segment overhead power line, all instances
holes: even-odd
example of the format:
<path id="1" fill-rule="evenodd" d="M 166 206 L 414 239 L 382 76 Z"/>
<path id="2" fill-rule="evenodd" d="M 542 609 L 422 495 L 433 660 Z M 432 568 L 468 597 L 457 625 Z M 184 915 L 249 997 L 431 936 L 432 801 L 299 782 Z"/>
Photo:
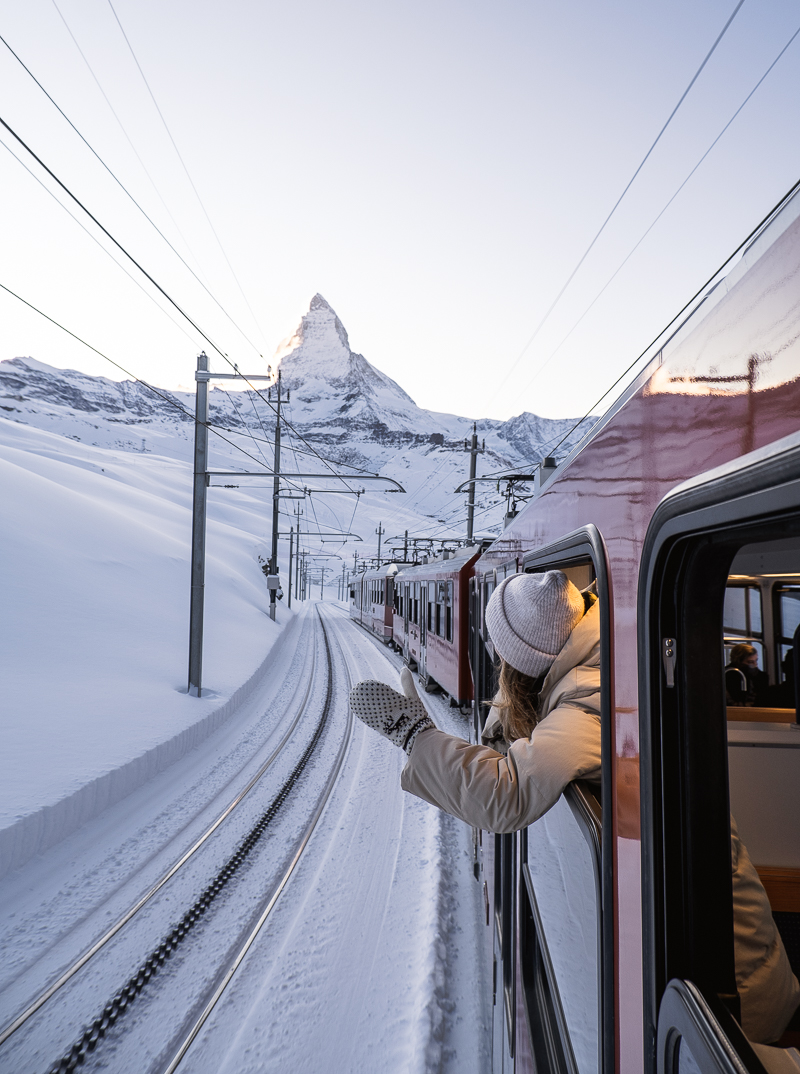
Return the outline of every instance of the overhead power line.
<path id="1" fill-rule="evenodd" d="M 531 336 L 497 388 L 492 398 L 496 397 L 538 335 L 544 325 L 590 253 L 644 166 L 722 39 L 746 0 L 738 0 L 736 6 L 664 124 L 650 147 L 624 188 L 614 205 L 542 318 Z"/>
<path id="2" fill-rule="evenodd" d="M 110 167 L 89 142 L 77 127 L 2 35 L 0 35 L 0 41 L 17 61 L 103 167 L 154 229 L 230 322 L 260 357 L 260 349 L 252 341 L 180 253 Z"/>
<path id="3" fill-rule="evenodd" d="M 113 106 L 89 61 L 79 44 L 63 13 L 55 0 L 51 0 L 78 52 L 87 68 L 130 147 L 148 179 L 158 198 L 187 248 L 191 253 L 191 248 L 179 225 L 173 216 L 156 183 L 138 152 L 125 127 Z M 197 263 L 197 258 L 192 254 Z"/>
<path id="4" fill-rule="evenodd" d="M 167 134 L 211 230 L 233 278 L 262 337 L 264 334 L 231 263 L 186 165 L 164 116 L 141 66 L 134 50 L 111 0 L 107 0 L 120 30 Z"/>
<path id="5" fill-rule="evenodd" d="M 707 289 L 736 255 L 746 247 L 800 188 L 800 180 L 798 180 L 715 271 L 678 312 L 657 334 L 638 356 L 634 359 L 575 425 L 570 429 L 553 450 L 556 451 L 578 427 L 654 346 L 657 342 L 682 315 Z"/>
<path id="6" fill-rule="evenodd" d="M 800 26 L 791 37 L 753 87 L 725 125 L 697 162 L 614 272 L 561 341 L 537 370 L 523 388 L 524 393 L 538 377 L 584 319 L 658 222 L 742 111 L 800 33 Z"/>
<path id="7" fill-rule="evenodd" d="M 138 377 L 129 370 L 40 309 L 5 285 L 0 282 L 0 288 L 45 319 L 134 380 L 189 418 L 193 423 L 197 420 L 194 415 L 171 396 Z M 221 434 L 218 427 L 210 423 L 205 423 L 208 429 L 232 447 L 260 465 L 262 461 Z"/>
<path id="8" fill-rule="evenodd" d="M 176 309 L 211 347 L 227 361 L 227 357 L 222 351 L 203 331 L 168 293 L 115 237 L 100 222 L 66 185 L 25 142 L 1 116 L 0 123 L 47 173 L 102 231 Z"/>
<path id="9" fill-rule="evenodd" d="M 20 165 L 73 220 L 85 233 L 142 292 L 192 343 L 196 342 L 179 322 L 166 310 L 159 304 L 155 296 L 145 288 L 128 269 L 115 258 L 113 254 L 78 218 L 46 185 L 11 148 L 1 137 L 0 143 Z"/>

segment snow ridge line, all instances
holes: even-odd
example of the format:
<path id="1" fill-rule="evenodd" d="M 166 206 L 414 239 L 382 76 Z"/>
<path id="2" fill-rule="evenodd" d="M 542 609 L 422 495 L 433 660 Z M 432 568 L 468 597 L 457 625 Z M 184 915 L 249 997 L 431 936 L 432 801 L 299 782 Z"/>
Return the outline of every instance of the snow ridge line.
<path id="1" fill-rule="evenodd" d="M 273 663 L 280 658 L 290 636 L 297 633 L 302 616 L 297 615 L 287 626 L 282 636 L 249 678 L 218 708 L 172 737 L 152 747 L 123 765 L 100 776 L 58 801 L 20 818 L 0 832 L 0 879 L 25 864 L 38 854 L 50 849 L 111 806 L 116 804 L 161 772 L 168 768 L 209 737 L 234 715 L 260 684 Z"/>

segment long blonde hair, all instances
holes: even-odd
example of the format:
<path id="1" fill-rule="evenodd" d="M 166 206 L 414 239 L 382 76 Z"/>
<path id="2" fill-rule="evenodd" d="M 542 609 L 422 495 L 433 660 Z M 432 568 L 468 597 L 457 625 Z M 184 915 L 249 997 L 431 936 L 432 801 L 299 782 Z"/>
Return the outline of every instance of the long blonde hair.
<path id="1" fill-rule="evenodd" d="M 498 693 L 493 703 L 497 710 L 505 741 L 510 744 L 517 739 L 529 738 L 539 719 L 539 696 L 544 680 L 544 676 L 534 678 L 516 670 L 507 662 L 501 658 Z"/>

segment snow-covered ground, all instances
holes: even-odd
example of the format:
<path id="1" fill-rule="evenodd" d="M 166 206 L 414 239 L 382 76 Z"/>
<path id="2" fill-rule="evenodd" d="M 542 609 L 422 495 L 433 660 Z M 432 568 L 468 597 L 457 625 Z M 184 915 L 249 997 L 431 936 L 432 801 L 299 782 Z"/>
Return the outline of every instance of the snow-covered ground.
<path id="1" fill-rule="evenodd" d="M 264 505 L 241 497 L 211 498 L 208 531 L 204 684 L 209 690 L 200 700 L 186 694 L 191 506 L 189 464 L 165 457 L 91 447 L 23 425 L 0 420 L 0 472 L 4 509 L 0 518 L 0 582 L 4 611 L 0 621 L 0 652 L 4 717 L 0 772 L 0 868 L 7 870 L 49 845 L 179 756 L 223 719 L 237 693 L 258 673 L 291 613 L 281 604 L 276 624 L 268 618 L 268 592 L 257 558 L 265 549 Z"/>
<path id="2" fill-rule="evenodd" d="M 490 1047 L 490 957 L 480 889 L 472 874 L 471 829 L 399 790 L 403 753 L 356 722 L 332 797 L 273 914 L 180 1067 L 189 1071 L 306 1071 L 483 1073 Z M 0 1025 L 14 1014 L 118 916 L 191 842 L 272 748 L 297 700 L 297 687 L 311 663 L 315 614 L 311 607 L 276 649 L 283 658 L 228 724 L 147 785 L 1 883 L 0 943 L 7 954 L 0 975 Z M 171 1040 L 269 886 L 305 823 L 346 729 L 348 683 L 342 658 L 346 657 L 350 677 L 373 675 L 397 683 L 397 661 L 330 605 L 324 622 L 342 654 L 334 660 L 333 708 L 314 766 L 286 803 L 262 849 L 179 955 L 175 956 L 87 1063 L 86 1070 L 163 1071 Z M 276 764 L 232 818 L 137 918 L 0 1050 L 0 1071 L 22 1074 L 48 1069 L 183 912 L 274 794 L 317 718 L 309 712 Z M 466 733 L 465 719 L 426 695 L 438 724 L 454 733 Z M 324 697 L 324 677 L 317 675 L 309 696 L 309 709 L 317 711 Z"/>

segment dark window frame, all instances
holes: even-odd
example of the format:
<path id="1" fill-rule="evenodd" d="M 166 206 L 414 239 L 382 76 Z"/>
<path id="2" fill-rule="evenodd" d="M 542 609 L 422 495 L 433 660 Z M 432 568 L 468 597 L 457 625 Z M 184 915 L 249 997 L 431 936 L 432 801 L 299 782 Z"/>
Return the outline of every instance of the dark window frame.
<path id="1" fill-rule="evenodd" d="M 721 662 L 723 602 L 726 577 L 737 551 L 745 544 L 800 535 L 800 454 L 799 437 L 791 437 L 795 444 L 766 448 L 742 462 L 731 463 L 666 498 L 655 511 L 645 539 L 641 561 L 638 610 L 639 658 L 645 1073 L 657 1070 L 659 1010 L 671 981 L 690 979 L 725 1025 L 736 1027 L 731 1016 L 739 1016 L 734 967 L 728 795 L 727 733 L 722 676 L 708 675 L 709 654 L 716 643 Z M 675 687 L 667 687 L 662 652 L 663 637 L 676 638 Z M 762 1069 L 740 1031 L 735 1040 L 729 1035 L 747 1069 Z M 702 809 L 703 825 L 689 822 Z M 708 712 L 719 711 L 719 720 L 708 720 Z M 699 630 L 706 641 L 693 646 Z"/>
<path id="2" fill-rule="evenodd" d="M 608 803 L 607 816 L 610 821 L 614 789 L 613 774 L 611 683 L 612 654 L 611 607 L 607 550 L 599 529 L 593 524 L 589 524 L 542 548 L 527 553 L 522 559 L 522 572 L 533 573 L 590 563 L 593 569 L 600 605 L 601 632 L 601 800 Z M 601 1036 L 601 1057 L 603 1074 L 614 1074 L 616 1059 L 615 994 L 614 954 L 615 950 L 613 839 L 608 837 L 601 845 L 601 981 L 601 1011 L 599 1031 Z"/>

